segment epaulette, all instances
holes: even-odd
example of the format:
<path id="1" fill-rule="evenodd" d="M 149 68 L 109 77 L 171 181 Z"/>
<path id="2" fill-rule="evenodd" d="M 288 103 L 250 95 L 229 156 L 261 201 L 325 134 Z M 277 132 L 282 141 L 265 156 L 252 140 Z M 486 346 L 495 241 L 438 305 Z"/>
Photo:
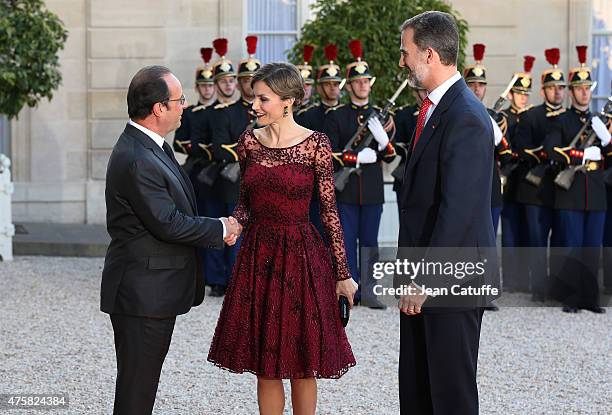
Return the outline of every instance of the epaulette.
<path id="1" fill-rule="evenodd" d="M 300 115 L 311 109 L 319 106 L 319 103 L 314 103 L 302 109 L 298 110 L 297 115 Z"/>
<path id="2" fill-rule="evenodd" d="M 561 109 L 555 111 L 547 112 L 546 115 L 547 119 L 549 117 L 555 117 L 562 114 L 562 113 L 566 112 L 566 110 L 565 108 L 561 108 Z"/>
<path id="3" fill-rule="evenodd" d="M 516 113 L 517 115 L 529 110 L 535 106 L 533 104 L 529 104 L 529 105 L 522 109 L 519 109 Z"/>
<path id="4" fill-rule="evenodd" d="M 340 108 L 345 106 L 345 104 L 339 104 L 339 105 L 332 107 L 328 108 L 325 112 L 325 114 L 326 114 L 331 111 L 334 110 L 334 111 Z"/>
<path id="5" fill-rule="evenodd" d="M 215 110 L 222 109 L 226 108 L 233 104 L 237 102 L 237 100 L 233 101 L 225 103 L 220 103 L 214 106 L 214 108 Z"/>
<path id="6" fill-rule="evenodd" d="M 209 105 L 204 104 L 200 104 L 202 105 L 194 106 L 191 111 L 194 112 L 195 112 L 206 109 Z"/>
<path id="7" fill-rule="evenodd" d="M 382 108 L 376 105 L 372 105 L 372 108 L 378 110 L 378 111 L 382 111 Z"/>

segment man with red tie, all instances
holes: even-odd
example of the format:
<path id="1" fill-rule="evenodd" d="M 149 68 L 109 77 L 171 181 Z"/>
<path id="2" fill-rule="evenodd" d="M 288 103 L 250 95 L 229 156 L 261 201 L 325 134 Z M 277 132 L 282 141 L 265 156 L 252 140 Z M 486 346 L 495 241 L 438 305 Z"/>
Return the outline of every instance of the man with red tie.
<path id="1" fill-rule="evenodd" d="M 425 252 L 425 261 L 440 255 L 440 248 L 452 248 L 453 260 L 482 258 L 491 265 L 496 263 L 490 251 L 494 250 L 495 244 L 491 212 L 491 188 L 494 160 L 493 126 L 485 107 L 469 89 L 457 69 L 459 38 L 455 19 L 447 13 L 430 11 L 406 20 L 401 27 L 401 54 L 399 66 L 406 69 L 411 87 L 420 87 L 429 91 L 419 111 L 416 131 L 406 166 L 399 198 L 400 214 L 399 249 L 412 258 L 414 251 Z M 409 278 L 399 277 L 394 281 L 409 289 L 400 298 L 400 336 L 399 391 L 401 414 L 478 414 L 478 395 L 476 375 L 480 329 L 484 306 L 489 303 L 491 297 L 477 296 L 463 299 L 453 294 L 429 295 L 423 288 L 448 288 L 451 294 L 454 286 L 475 288 L 476 284 L 500 286 L 495 266 L 490 266 L 481 277 L 460 279 L 458 273 L 438 280 L 423 274 Z M 454 256 L 461 251 L 461 257 Z"/>

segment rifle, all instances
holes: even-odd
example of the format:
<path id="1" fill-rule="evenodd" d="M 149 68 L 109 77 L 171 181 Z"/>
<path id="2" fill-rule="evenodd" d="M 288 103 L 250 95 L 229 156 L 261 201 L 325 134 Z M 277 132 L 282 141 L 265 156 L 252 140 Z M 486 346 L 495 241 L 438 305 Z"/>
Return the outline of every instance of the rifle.
<path id="1" fill-rule="evenodd" d="M 515 74 L 506 88 L 498 98 L 495 103 L 492 109 L 495 113 L 500 113 L 507 100 L 507 96 L 514 84 L 518 78 L 518 74 Z"/>
<path id="2" fill-rule="evenodd" d="M 597 137 L 595 131 L 593 130 L 590 122 L 593 116 L 598 116 L 601 118 L 606 118 L 608 113 L 612 113 L 612 96 L 611 96 L 601 112 L 590 117 L 581 128 L 572 140 L 569 146 L 562 149 L 555 148 L 555 150 L 563 154 L 569 160 L 568 164 L 571 164 L 571 155 L 569 156 L 565 154 L 567 150 L 574 150 L 581 137 L 585 136 L 586 137 L 577 150 L 583 150 L 593 145 L 594 142 Z M 579 165 L 570 165 L 566 168 L 557 174 L 553 182 L 560 187 L 566 190 L 570 189 L 574 181 L 576 173 L 580 171 L 584 172 L 587 169 L 585 164 Z"/>
<path id="3" fill-rule="evenodd" d="M 373 117 L 379 117 L 383 126 L 389 112 L 394 105 L 397 98 L 406 86 L 409 80 L 404 80 L 390 99 L 388 99 L 386 104 L 382 111 L 378 114 L 374 111 L 372 111 L 363 123 L 359 127 L 344 148 L 345 151 L 352 151 L 356 153 L 369 146 L 373 138 L 372 133 L 366 134 L 369 132 L 368 127 L 368 121 Z M 334 173 L 335 188 L 339 191 L 343 191 L 348 183 L 351 173 L 361 174 L 361 169 L 356 167 L 344 167 Z"/>
<path id="4" fill-rule="evenodd" d="M 507 96 L 513 86 L 518 78 L 518 74 L 515 74 L 509 83 L 506 88 L 498 98 L 495 103 L 492 109 L 496 114 L 499 114 L 504 106 L 507 100 Z M 502 186 L 502 192 L 507 183 L 509 175 L 515 170 L 519 163 L 508 163 L 500 169 L 500 179 Z"/>
<path id="5" fill-rule="evenodd" d="M 525 177 L 525 180 L 536 187 L 540 186 L 548 168 L 550 167 L 550 162 L 549 164 L 545 164 L 538 162 L 538 165 L 531 168 Z M 546 153 L 544 152 L 543 145 L 531 150 L 526 150 L 524 151 L 533 156 L 539 160 L 539 157 L 534 153 L 541 152 L 544 157 Z M 594 82 L 590 89 L 593 92 L 597 85 L 597 82 Z"/>

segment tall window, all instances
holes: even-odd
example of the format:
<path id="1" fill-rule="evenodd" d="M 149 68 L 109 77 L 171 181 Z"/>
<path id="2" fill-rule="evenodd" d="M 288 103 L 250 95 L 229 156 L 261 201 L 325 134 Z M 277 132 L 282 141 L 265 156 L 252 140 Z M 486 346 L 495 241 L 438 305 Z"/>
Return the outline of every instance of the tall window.
<path id="1" fill-rule="evenodd" d="M 247 0 L 247 13 L 248 17 L 247 30 L 247 34 L 257 35 L 259 39 L 258 44 L 257 56 L 264 64 L 269 62 L 278 61 L 287 61 L 287 51 L 295 44 L 299 33 L 298 20 L 298 0 Z"/>
<path id="2" fill-rule="evenodd" d="M 600 111 L 605 103 L 606 99 L 612 92 L 612 3 L 608 0 L 594 0 L 592 35 L 592 71 L 593 77 L 598 83 L 593 96 L 593 110 Z"/>

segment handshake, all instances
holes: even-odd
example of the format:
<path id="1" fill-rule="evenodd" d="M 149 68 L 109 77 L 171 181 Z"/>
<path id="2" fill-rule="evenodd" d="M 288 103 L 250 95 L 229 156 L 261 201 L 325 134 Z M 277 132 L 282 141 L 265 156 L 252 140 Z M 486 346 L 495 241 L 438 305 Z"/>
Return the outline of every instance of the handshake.
<path id="1" fill-rule="evenodd" d="M 236 242 L 240 235 L 243 229 L 242 225 L 233 217 L 231 216 L 228 218 L 223 217 L 219 219 L 221 220 L 225 226 L 226 231 L 226 235 L 223 241 L 229 246 L 233 246 Z"/>

